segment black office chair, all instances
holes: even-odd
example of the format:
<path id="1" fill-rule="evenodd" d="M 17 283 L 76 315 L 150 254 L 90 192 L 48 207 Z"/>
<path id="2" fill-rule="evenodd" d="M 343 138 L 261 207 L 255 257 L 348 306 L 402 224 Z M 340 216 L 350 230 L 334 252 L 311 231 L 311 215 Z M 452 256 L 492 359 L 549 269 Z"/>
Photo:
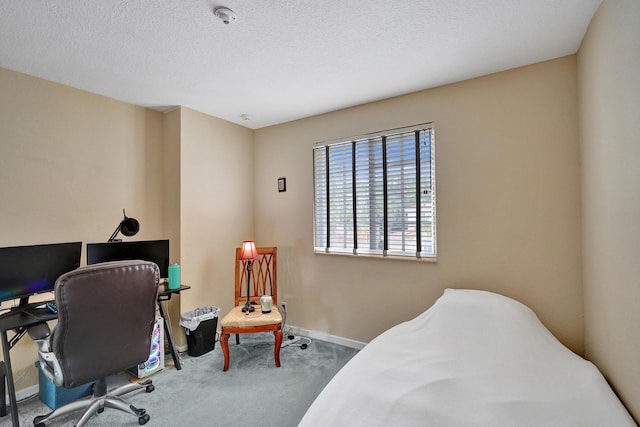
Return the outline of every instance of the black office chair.
<path id="1" fill-rule="evenodd" d="M 78 410 L 85 410 L 75 426 L 82 426 L 97 412 L 101 412 L 107 407 L 118 409 L 136 416 L 140 425 L 148 423 L 150 417 L 145 411 L 127 403 L 118 396 L 135 390 L 144 389 L 149 393 L 154 390 L 151 380 L 128 384 L 110 391 L 106 388 L 106 377 L 145 362 L 150 354 L 152 333 L 155 317 L 159 278 L 158 265 L 144 261 L 119 261 L 86 266 L 63 275 L 56 281 L 55 296 L 58 312 L 58 323 L 51 334 L 46 323 L 29 328 L 29 335 L 37 342 L 40 366 L 46 376 L 58 386 L 70 388 L 95 381 L 92 396 L 65 405 L 48 414 L 34 418 L 34 426 L 44 426 L 52 420 Z"/>

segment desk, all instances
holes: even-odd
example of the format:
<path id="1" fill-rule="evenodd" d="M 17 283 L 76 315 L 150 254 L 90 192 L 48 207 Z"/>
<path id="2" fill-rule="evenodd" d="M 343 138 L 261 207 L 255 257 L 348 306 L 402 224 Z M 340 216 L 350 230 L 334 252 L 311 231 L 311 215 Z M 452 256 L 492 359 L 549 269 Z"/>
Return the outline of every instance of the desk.
<path id="1" fill-rule="evenodd" d="M 0 331 L 4 361 L 2 368 L 6 376 L 6 383 L 8 390 L 12 420 L 12 425 L 15 427 L 19 426 L 17 407 L 10 356 L 10 350 L 24 335 L 27 331 L 27 327 L 40 323 L 46 322 L 57 318 L 57 314 L 51 312 L 46 308 L 37 308 L 43 306 L 44 302 L 30 303 L 22 307 L 17 307 L 8 312 L 0 316 Z M 6 416 L 6 406 L 4 388 L 4 378 L 2 378 L 2 383 L 0 401 L 0 416 Z M 14 335 L 9 341 L 7 333 L 10 329 L 14 331 Z"/>
<path id="2" fill-rule="evenodd" d="M 171 327 L 169 323 L 168 318 L 165 314 L 162 302 L 170 300 L 173 294 L 178 294 L 184 290 L 190 289 L 190 286 L 181 285 L 180 288 L 174 289 L 170 289 L 166 286 L 159 291 L 157 304 L 160 314 L 163 319 L 164 323 L 165 336 L 168 342 L 172 358 L 176 369 L 181 370 L 182 369 L 180 360 L 175 347 L 172 336 Z"/>
<path id="3" fill-rule="evenodd" d="M 0 331 L 4 361 L 0 363 L 0 377 L 1 381 L 0 388 L 0 417 L 7 416 L 4 385 L 6 377 L 10 406 L 13 427 L 19 427 L 18 411 L 10 357 L 10 351 L 17 342 L 26 334 L 28 327 L 41 323 L 57 319 L 57 314 L 50 312 L 47 308 L 43 308 L 46 301 L 31 303 L 21 307 L 16 307 L 0 316 Z M 162 303 L 171 299 L 173 294 L 177 294 L 191 287 L 183 285 L 176 289 L 161 288 L 158 295 L 157 304 L 159 312 L 164 322 L 165 334 L 175 366 L 178 371 L 182 368 L 173 340 L 169 322 L 164 310 Z M 10 329 L 14 331 L 14 335 L 9 341 L 7 333 Z"/>

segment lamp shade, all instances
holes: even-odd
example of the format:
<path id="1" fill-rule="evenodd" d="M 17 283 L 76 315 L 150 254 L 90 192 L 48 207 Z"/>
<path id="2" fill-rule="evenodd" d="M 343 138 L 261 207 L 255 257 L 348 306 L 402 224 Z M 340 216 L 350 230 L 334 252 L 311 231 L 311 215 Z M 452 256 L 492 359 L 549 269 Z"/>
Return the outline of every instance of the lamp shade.
<path id="1" fill-rule="evenodd" d="M 139 223 L 136 219 L 124 216 L 126 217 L 120 224 L 120 232 L 124 235 L 129 237 L 135 235 L 139 231 L 140 227 Z"/>
<path id="2" fill-rule="evenodd" d="M 124 219 L 120 223 L 116 229 L 108 240 L 108 242 L 120 242 L 120 239 L 116 240 L 117 233 L 121 233 L 124 235 L 129 237 L 134 235 L 138 233 L 140 226 L 139 222 L 134 218 L 127 217 L 124 208 L 123 213 Z"/>
<path id="3" fill-rule="evenodd" d="M 243 241 L 240 254 L 240 260 L 255 260 L 259 258 L 258 252 L 254 241 Z"/>

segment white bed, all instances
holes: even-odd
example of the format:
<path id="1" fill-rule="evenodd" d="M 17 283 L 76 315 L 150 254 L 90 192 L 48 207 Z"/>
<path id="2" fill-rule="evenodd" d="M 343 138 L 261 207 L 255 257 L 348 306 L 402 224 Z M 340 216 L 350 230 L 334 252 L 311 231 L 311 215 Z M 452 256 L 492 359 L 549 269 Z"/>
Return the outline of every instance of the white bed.
<path id="1" fill-rule="evenodd" d="M 430 426 L 489 426 L 493 427 L 550 426 L 600 427 L 637 426 L 597 368 L 562 345 L 541 323 L 533 312 L 521 303 L 497 294 L 483 291 L 447 289 L 431 308 L 414 319 L 396 326 L 377 337 L 363 349 L 331 380 L 306 413 L 298 427 L 325 426 L 368 426 Z"/>

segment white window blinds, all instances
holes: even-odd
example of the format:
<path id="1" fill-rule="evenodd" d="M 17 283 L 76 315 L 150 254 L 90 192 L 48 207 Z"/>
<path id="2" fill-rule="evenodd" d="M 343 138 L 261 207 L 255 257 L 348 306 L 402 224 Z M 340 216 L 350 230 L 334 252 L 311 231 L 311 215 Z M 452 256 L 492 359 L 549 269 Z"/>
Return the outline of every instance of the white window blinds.
<path id="1" fill-rule="evenodd" d="M 319 252 L 422 257 L 432 258 L 436 256 L 435 187 L 434 133 L 432 124 L 428 124 L 356 138 L 349 141 L 322 143 L 314 146 L 314 216 L 315 250 Z"/>

